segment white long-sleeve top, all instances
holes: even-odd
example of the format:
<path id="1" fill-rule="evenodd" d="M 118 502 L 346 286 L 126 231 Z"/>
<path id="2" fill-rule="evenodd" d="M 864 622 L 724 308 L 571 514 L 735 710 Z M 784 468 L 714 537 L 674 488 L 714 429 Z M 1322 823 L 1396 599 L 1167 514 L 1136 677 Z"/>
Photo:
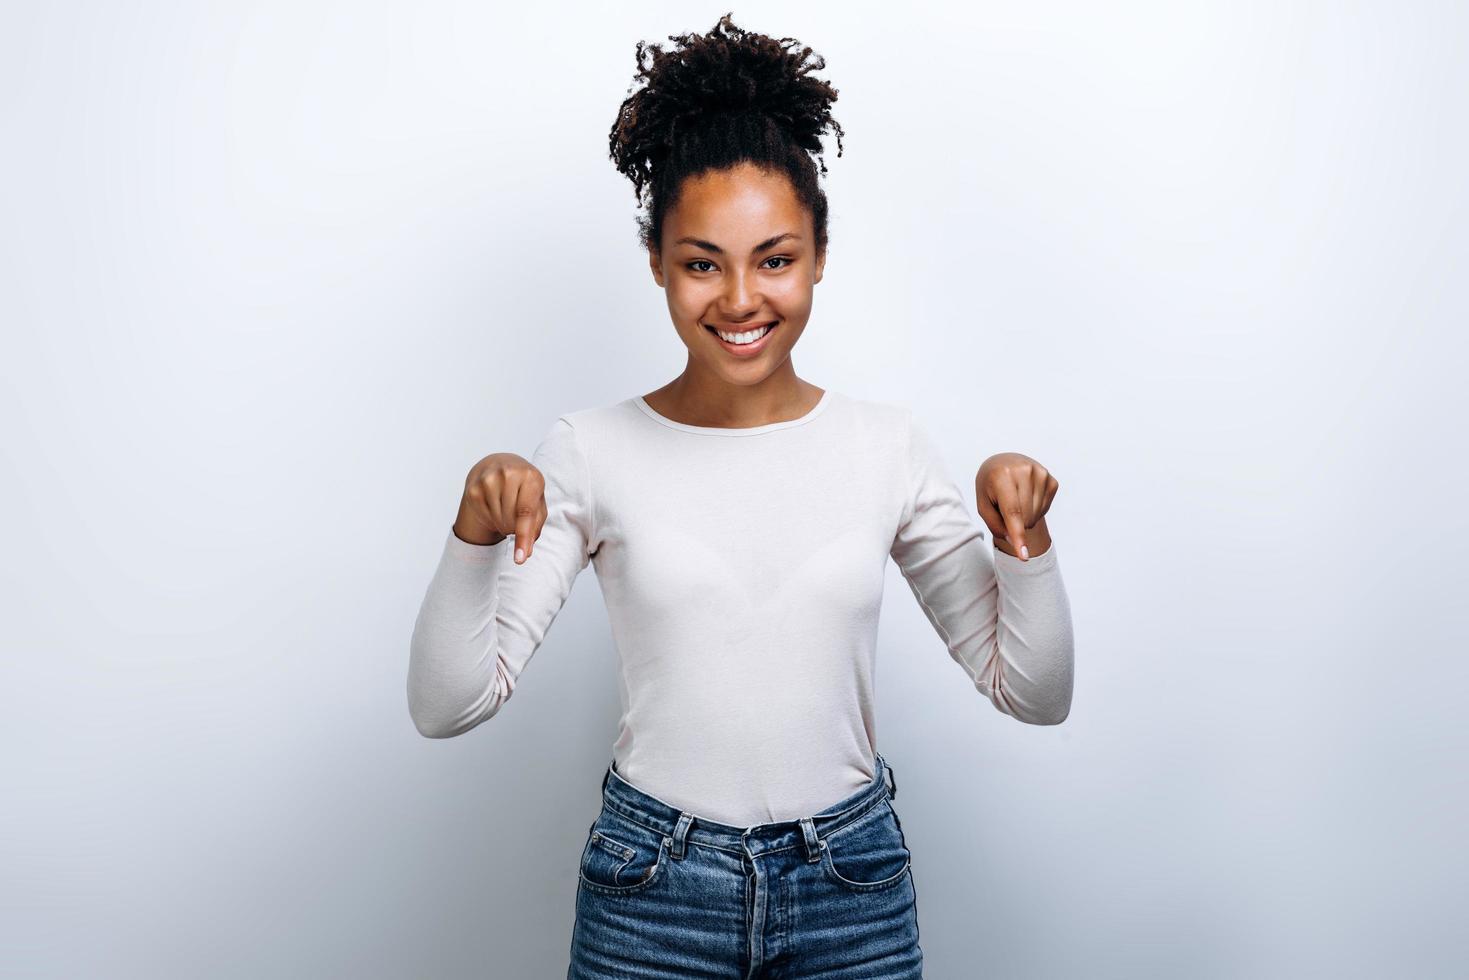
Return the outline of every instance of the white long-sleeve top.
<path id="1" fill-rule="evenodd" d="M 526 563 L 513 562 L 514 535 L 493 546 L 466 543 L 449 531 L 412 634 L 407 690 L 411 717 L 422 735 L 440 739 L 468 732 L 501 710 L 589 561 L 595 566 L 619 659 L 621 717 L 612 755 L 619 773 L 640 789 L 698 816 L 741 827 L 811 815 L 868 785 L 875 773 L 874 656 L 887 558 L 892 557 L 952 658 L 999 711 L 1032 725 L 1059 724 L 1069 713 L 1073 687 L 1073 632 L 1055 544 L 1024 562 L 986 544 L 984 526 L 947 474 L 936 447 L 908 409 L 830 390 L 801 418 L 748 428 L 699 427 L 665 418 L 639 397 L 560 416 L 530 458 L 544 476 L 548 517 Z"/>

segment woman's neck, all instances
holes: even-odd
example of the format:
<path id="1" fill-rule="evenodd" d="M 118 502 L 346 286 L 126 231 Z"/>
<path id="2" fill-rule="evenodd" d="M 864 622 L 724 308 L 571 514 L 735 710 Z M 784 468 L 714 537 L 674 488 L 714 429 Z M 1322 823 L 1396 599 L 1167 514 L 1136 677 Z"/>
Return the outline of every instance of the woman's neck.
<path id="1" fill-rule="evenodd" d="M 742 386 L 722 382 L 702 383 L 685 374 L 643 397 L 644 401 L 659 414 L 674 421 L 689 425 L 730 428 L 748 428 L 800 418 L 812 410 L 824 395 L 824 389 L 798 378 L 791 372 L 787 378 L 768 378 L 756 385 Z"/>

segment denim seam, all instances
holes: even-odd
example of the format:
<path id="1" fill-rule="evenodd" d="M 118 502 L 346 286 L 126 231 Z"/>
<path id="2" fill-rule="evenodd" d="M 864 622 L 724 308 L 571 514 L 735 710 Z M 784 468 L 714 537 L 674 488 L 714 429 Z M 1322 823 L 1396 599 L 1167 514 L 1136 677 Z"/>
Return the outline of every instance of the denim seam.
<path id="1" fill-rule="evenodd" d="M 875 794 L 872 799 L 859 802 L 837 813 L 820 815 L 827 818 L 846 817 L 840 825 L 818 836 L 819 840 L 832 836 L 849 827 L 874 807 L 881 805 L 886 798 L 885 785 L 884 792 Z M 614 801 L 605 799 L 604 803 L 612 812 L 645 830 L 661 837 L 668 837 L 672 831 L 663 831 L 642 821 Z M 745 855 L 745 851 L 700 841 L 689 834 L 685 836 L 685 844 L 709 848 L 727 853 Z M 803 840 L 797 843 L 759 852 L 763 854 L 773 854 L 803 846 Z"/>
<path id="2" fill-rule="evenodd" d="M 822 866 L 837 883 L 853 890 L 862 891 L 873 891 L 884 890 L 895 885 L 907 874 L 911 871 L 912 861 L 910 855 L 902 870 L 888 878 L 873 882 L 858 882 L 845 878 L 836 870 L 829 848 L 822 848 Z"/>
<path id="3" fill-rule="evenodd" d="M 664 878 L 666 862 L 670 859 L 665 849 L 665 845 L 660 842 L 658 858 L 649 876 L 628 885 L 611 886 L 588 879 L 579 867 L 578 873 L 579 883 L 594 891 L 609 895 L 623 895 L 642 891 Z"/>
<path id="4" fill-rule="evenodd" d="M 865 809 L 850 820 L 838 827 L 831 830 L 820 839 L 828 839 L 836 836 L 854 826 L 859 818 L 866 815 L 866 813 L 880 805 L 885 801 L 881 797 L 873 802 L 873 805 Z"/>

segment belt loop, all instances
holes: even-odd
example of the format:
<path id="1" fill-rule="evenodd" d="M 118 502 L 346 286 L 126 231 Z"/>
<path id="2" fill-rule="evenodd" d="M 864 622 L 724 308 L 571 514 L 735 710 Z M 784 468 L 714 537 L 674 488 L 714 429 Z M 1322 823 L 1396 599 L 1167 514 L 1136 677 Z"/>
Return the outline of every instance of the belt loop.
<path id="1" fill-rule="evenodd" d="M 883 762 L 883 766 L 887 781 L 889 785 L 889 797 L 895 799 L 896 797 L 896 781 L 895 772 L 891 766 L 884 757 Z"/>
<path id="2" fill-rule="evenodd" d="M 799 823 L 802 831 L 808 863 L 814 863 L 820 859 L 820 847 L 825 845 L 819 840 L 815 831 L 813 817 L 801 817 Z"/>
<path id="3" fill-rule="evenodd" d="M 672 857 L 677 860 L 682 860 L 686 852 L 686 837 L 694 819 L 692 813 L 688 811 L 682 811 L 674 829 L 672 838 L 665 838 L 664 843 L 670 845 Z"/>
<path id="4" fill-rule="evenodd" d="M 610 778 L 612 770 L 610 763 L 609 767 L 605 770 L 601 784 L 602 790 L 605 792 L 607 784 Z"/>

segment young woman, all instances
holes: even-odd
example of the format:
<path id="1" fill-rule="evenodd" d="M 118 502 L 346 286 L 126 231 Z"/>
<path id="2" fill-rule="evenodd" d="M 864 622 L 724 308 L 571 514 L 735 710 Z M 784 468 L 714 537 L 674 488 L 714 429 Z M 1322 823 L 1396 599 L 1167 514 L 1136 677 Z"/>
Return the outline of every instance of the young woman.
<path id="1" fill-rule="evenodd" d="M 647 206 L 639 232 L 688 358 L 682 374 L 654 392 L 558 417 L 529 459 L 497 452 L 474 464 L 414 629 L 407 691 L 412 717 L 421 734 L 439 739 L 465 733 L 499 712 L 588 562 L 595 564 L 620 661 L 621 726 L 581 858 L 570 977 L 922 976 L 912 861 L 894 805 L 896 778 L 876 747 L 874 656 L 885 564 L 892 557 L 953 658 L 998 709 L 1027 724 L 1056 725 L 1068 715 L 1073 687 L 1071 614 L 1045 519 L 1059 484 L 1039 462 L 1011 452 L 986 459 L 975 478 L 979 514 L 995 540 L 993 556 L 932 442 L 907 409 L 818 387 L 796 376 L 790 354 L 806 327 L 827 254 L 827 207 L 812 157 L 828 124 L 836 90 L 808 74 L 825 63 L 795 42 L 741 31 L 727 15 L 706 35 L 671 36 L 681 47 L 638 46 L 638 75 L 647 85 L 625 100 L 611 134 L 611 156 Z"/>

